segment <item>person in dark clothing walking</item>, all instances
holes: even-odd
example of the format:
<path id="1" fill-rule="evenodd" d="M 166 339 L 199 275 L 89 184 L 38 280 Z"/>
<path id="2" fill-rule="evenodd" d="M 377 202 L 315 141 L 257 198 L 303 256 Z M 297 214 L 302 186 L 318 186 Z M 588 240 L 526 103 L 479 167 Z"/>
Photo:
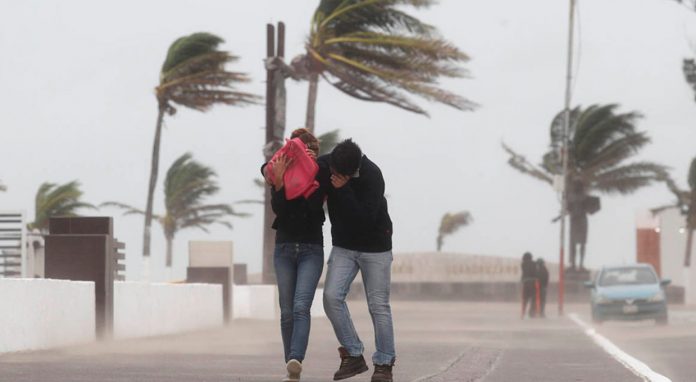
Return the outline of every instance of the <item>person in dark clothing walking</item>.
<path id="1" fill-rule="evenodd" d="M 521 318 L 524 318 L 527 311 L 527 306 L 529 303 L 529 317 L 535 317 L 536 303 L 536 291 L 537 271 L 537 267 L 533 260 L 531 253 L 527 252 L 523 256 L 521 267 L 522 274 L 521 278 L 522 286 L 522 305 Z"/>
<path id="2" fill-rule="evenodd" d="M 537 269 L 536 269 L 539 286 L 540 310 L 540 317 L 545 318 L 545 310 L 547 289 L 549 278 L 549 273 L 547 268 L 546 268 L 544 260 L 540 258 L 536 260 Z"/>
<path id="3" fill-rule="evenodd" d="M 363 355 L 364 347 L 355 329 L 345 300 L 352 282 L 360 271 L 375 332 L 376 351 L 371 358 L 375 367 L 371 382 L 393 382 L 392 369 L 396 357 L 390 300 L 390 287 L 392 255 L 392 224 L 384 195 L 385 185 L 380 168 L 365 156 L 357 145 L 349 139 L 338 144 L 331 154 L 318 158 L 320 165 L 329 167 L 331 174 L 331 186 L 328 191 L 328 209 L 332 227 L 333 248 L 329 260 L 324 292 L 324 308 L 340 344 L 339 353 L 341 360 L 339 369 L 334 376 L 334 380 L 346 379 L 368 370 Z"/>
<path id="4" fill-rule="evenodd" d="M 284 156 L 279 156 L 267 175 L 262 165 L 262 172 L 271 186 L 271 205 L 276 217 L 272 227 L 276 230 L 276 237 L 274 255 L 274 265 L 277 281 L 281 314 L 281 330 L 287 373 L 282 382 L 299 382 L 308 343 L 311 319 L 310 310 L 318 283 L 323 269 L 324 259 L 322 226 L 325 220 L 323 205 L 328 185 L 328 170 L 324 171 L 320 168 L 316 178 L 321 186 L 307 198 L 301 197 L 287 201 L 284 186 L 284 173 L 292 164 L 290 159 Z M 292 133 L 291 138 L 300 138 L 307 146 L 307 153 L 311 158 L 316 158 L 319 148 L 317 139 L 305 129 L 297 129 Z"/>

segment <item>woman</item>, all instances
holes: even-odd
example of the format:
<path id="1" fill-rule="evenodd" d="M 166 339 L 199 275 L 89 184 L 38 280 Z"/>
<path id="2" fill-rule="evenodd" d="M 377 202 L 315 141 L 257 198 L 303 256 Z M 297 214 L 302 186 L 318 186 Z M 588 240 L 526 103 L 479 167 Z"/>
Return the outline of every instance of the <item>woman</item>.
<path id="1" fill-rule="evenodd" d="M 272 227 L 276 230 L 276 244 L 274 254 L 274 264 L 278 286 L 281 315 L 281 329 L 287 372 L 283 382 L 299 382 L 308 342 L 310 327 L 310 310 L 320 276 L 324 266 L 323 249 L 323 233 L 322 228 L 325 218 L 323 206 L 326 193 L 326 180 L 320 181 L 320 187 L 307 198 L 301 197 L 291 200 L 286 200 L 283 179 L 286 170 L 292 165 L 292 161 L 283 155 L 273 161 L 273 167 L 265 177 L 271 185 L 271 204 L 276 217 Z M 318 140 L 306 129 L 297 129 L 292 133 L 291 138 L 299 138 L 307 145 L 307 152 L 315 161 L 319 150 Z M 320 169 L 316 179 L 328 179 L 327 172 Z"/>

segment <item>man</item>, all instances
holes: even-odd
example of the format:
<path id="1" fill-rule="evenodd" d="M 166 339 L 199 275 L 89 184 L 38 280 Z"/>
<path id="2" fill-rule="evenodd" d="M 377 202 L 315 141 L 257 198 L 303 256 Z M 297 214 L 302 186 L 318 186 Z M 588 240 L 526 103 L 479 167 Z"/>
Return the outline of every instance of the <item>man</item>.
<path id="1" fill-rule="evenodd" d="M 332 228 L 333 249 L 330 254 L 324 292 L 324 308 L 340 344 L 339 353 L 341 360 L 340 367 L 334 376 L 334 380 L 346 379 L 369 370 L 362 355 L 364 347 L 355 329 L 345 300 L 352 282 L 360 270 L 375 333 L 376 351 L 372 358 L 375 368 L 371 382 L 393 382 L 392 370 L 395 360 L 394 334 L 390 304 L 390 283 L 392 256 L 392 226 L 384 193 L 385 188 L 383 176 L 378 166 L 364 156 L 356 143 L 349 139 L 337 145 L 331 154 L 318 158 L 320 165 L 329 167 L 331 175 L 327 204 Z"/>

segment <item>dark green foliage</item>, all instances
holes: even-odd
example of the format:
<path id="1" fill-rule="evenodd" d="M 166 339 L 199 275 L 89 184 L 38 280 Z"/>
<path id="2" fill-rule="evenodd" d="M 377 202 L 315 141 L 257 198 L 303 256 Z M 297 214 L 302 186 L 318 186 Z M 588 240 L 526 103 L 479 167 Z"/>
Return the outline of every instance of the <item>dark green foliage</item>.
<path id="1" fill-rule="evenodd" d="M 461 228 L 469 225 L 474 220 L 470 213 L 466 211 L 455 213 L 447 213 L 442 216 L 437 238 L 437 251 L 441 251 L 442 246 L 444 242 L 444 237 L 453 234 Z"/>
<path id="2" fill-rule="evenodd" d="M 68 217 L 78 216 L 77 211 L 81 209 L 94 209 L 94 206 L 81 200 L 83 193 L 80 189 L 80 184 L 77 180 L 60 185 L 51 183 L 42 183 L 38 190 L 35 199 L 35 217 L 34 221 L 28 225 L 30 229 L 37 229 L 43 232 L 47 231 L 49 218 L 61 216 Z"/>
<path id="3" fill-rule="evenodd" d="M 160 83 L 156 90 L 160 106 L 171 114 L 177 110 L 170 103 L 177 104 L 200 111 L 204 111 L 215 104 L 243 105 L 258 102 L 258 97 L 248 93 L 240 92 L 235 89 L 235 84 L 250 81 L 245 73 L 227 71 L 225 67 L 228 63 L 235 62 L 238 58 L 216 48 L 225 40 L 217 36 L 201 32 L 179 38 L 170 46 L 160 74 Z"/>
<path id="4" fill-rule="evenodd" d="M 216 195 L 220 191 L 216 179 L 216 174 L 213 169 L 193 160 L 191 154 L 187 153 L 178 158 L 171 166 L 166 175 L 164 188 L 165 206 L 165 215 L 152 215 L 162 226 L 168 244 L 167 253 L 167 266 L 171 266 L 171 244 L 177 233 L 184 229 L 196 228 L 208 233 L 209 225 L 218 224 L 232 229 L 231 224 L 226 219 L 232 216 L 247 216 L 246 214 L 238 213 L 229 204 L 205 204 L 208 198 Z M 124 210 L 124 215 L 139 214 L 144 214 L 143 210 L 118 202 L 107 202 L 100 205 L 104 207 L 116 207 Z"/>
<path id="5" fill-rule="evenodd" d="M 313 18 L 311 34 L 307 45 L 309 64 L 313 71 L 321 73 L 334 87 L 358 99 L 388 103 L 413 112 L 427 114 L 425 110 L 409 99 L 408 94 L 415 94 L 428 100 L 443 103 L 461 110 L 472 110 L 476 105 L 462 97 L 439 88 L 438 80 L 445 77 L 463 77 L 468 73 L 459 65 L 469 60 L 468 56 L 438 35 L 436 28 L 402 11 L 400 6 L 429 7 L 435 1 L 417 0 L 321 0 Z"/>
<path id="6" fill-rule="evenodd" d="M 598 211 L 600 206 L 599 199 L 591 195 L 592 192 L 611 194 L 629 194 L 656 181 L 664 181 L 667 177 L 667 172 L 664 166 L 652 162 L 640 161 L 628 163 L 650 140 L 646 133 L 637 130 L 636 125 L 641 116 L 638 112 L 617 113 L 618 105 L 593 105 L 586 108 L 578 107 L 570 111 L 570 130 L 568 136 L 564 137 L 563 128 L 565 113 L 562 112 L 555 116 L 550 127 L 550 140 L 549 151 L 544 155 L 540 166 L 533 165 L 524 157 L 505 145 L 503 146 L 510 156 L 509 163 L 515 169 L 552 185 L 554 177 L 562 174 L 562 150 L 564 140 L 568 148 L 568 170 L 566 185 L 569 212 L 571 216 L 571 237 L 581 238 L 576 244 L 585 244 L 584 240 L 587 236 L 587 215 Z"/>

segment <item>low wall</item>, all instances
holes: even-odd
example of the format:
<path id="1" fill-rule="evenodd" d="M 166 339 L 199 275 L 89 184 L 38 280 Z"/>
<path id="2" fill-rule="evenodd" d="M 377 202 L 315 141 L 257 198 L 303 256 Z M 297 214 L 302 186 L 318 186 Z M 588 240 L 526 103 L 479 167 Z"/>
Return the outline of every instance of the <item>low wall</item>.
<path id="1" fill-rule="evenodd" d="M 393 282 L 391 286 L 391 300 L 404 300 L 423 301 L 430 300 L 488 302 L 517 302 L 521 300 L 521 294 L 522 290 L 521 283 L 517 282 L 418 282 L 414 283 L 406 282 Z M 564 290 L 565 294 L 565 302 L 572 303 L 590 303 L 590 290 L 586 288 L 582 282 L 566 282 Z M 668 302 L 672 304 L 684 304 L 684 289 L 676 286 L 667 286 L 666 291 Z M 357 282 L 352 284 L 348 299 L 365 299 L 364 289 L 362 283 Z M 547 303 L 556 303 L 558 295 L 558 283 L 549 283 L 547 294 Z"/>
<path id="2" fill-rule="evenodd" d="M 146 337 L 169 334 L 223 325 L 222 290 L 221 285 L 203 284 L 180 284 L 125 282 L 115 282 L 114 289 L 114 338 Z"/>
<path id="3" fill-rule="evenodd" d="M 0 279 L 0 353 L 18 351 L 44 349 L 89 342 L 95 340 L 95 306 L 94 283 L 57 280 L 35 279 Z"/>
<path id="4" fill-rule="evenodd" d="M 280 318 L 280 313 L 277 289 L 276 285 L 235 285 L 233 288 L 233 319 L 257 319 L 274 320 Z M 325 313 L 323 307 L 323 289 L 316 290 L 311 309 L 311 317 L 325 317 Z"/>

